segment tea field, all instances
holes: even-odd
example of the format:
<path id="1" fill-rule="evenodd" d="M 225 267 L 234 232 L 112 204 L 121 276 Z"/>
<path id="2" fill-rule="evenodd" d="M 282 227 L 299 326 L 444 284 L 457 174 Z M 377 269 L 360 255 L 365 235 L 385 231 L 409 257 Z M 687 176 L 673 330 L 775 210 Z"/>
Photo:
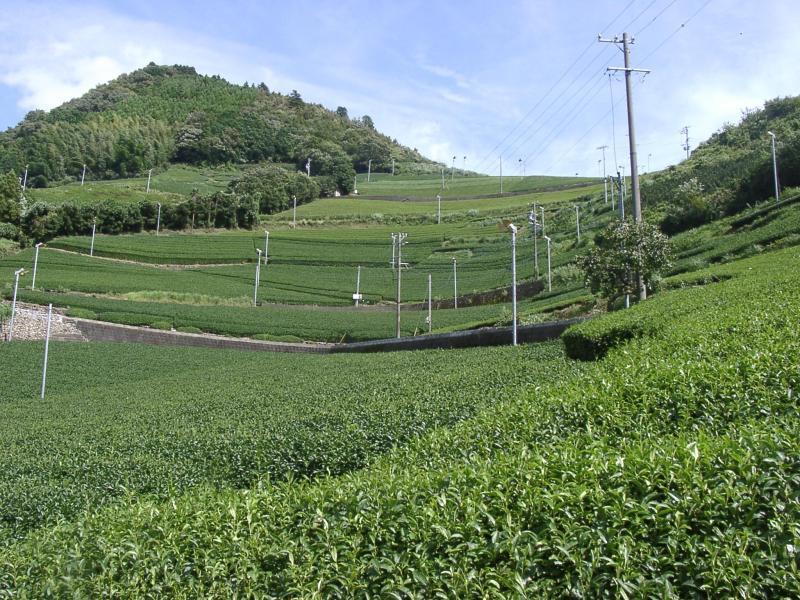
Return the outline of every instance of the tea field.
<path id="1" fill-rule="evenodd" d="M 36 388 L 15 372 L 4 407 L 9 417 L 3 452 L 25 466 L 3 470 L 15 484 L 6 488 L 24 516 L 8 533 L 31 532 L 0 550 L 0 591 L 29 596 L 167 595 L 172 596 L 417 596 L 498 597 L 522 596 L 793 597 L 800 594 L 796 549 L 800 543 L 800 425 L 795 398 L 800 379 L 800 340 L 794 330 L 800 318 L 800 249 L 792 247 L 709 268 L 706 285 L 689 282 L 632 308 L 574 327 L 566 337 L 571 355 L 603 346 L 597 361 L 575 362 L 563 359 L 557 344 L 519 348 L 352 357 L 312 357 L 307 361 L 235 357 L 242 373 L 251 360 L 263 364 L 235 388 L 223 354 L 216 370 L 182 350 L 118 350 L 55 346 L 61 370 L 88 381 L 85 394 L 59 383 L 46 403 L 32 399 Z M 284 480 L 270 472 L 272 448 L 299 437 L 303 452 L 283 454 L 277 463 L 300 476 Z M 0 348 L 22 370 L 41 346 L 17 344 Z M 284 409 L 301 425 L 282 432 Z M 115 498 L 98 503 L 85 501 L 95 490 Z M 120 374 L 118 382 L 90 375 L 95 370 Z M 288 410 L 280 397 L 283 381 L 292 391 Z M 273 438 L 269 449 L 260 444 L 257 430 Z M 50 514 L 71 515 L 52 524 Z M 134 369 L 114 370 L 114 361 Z M 30 479 L 26 494 L 16 489 Z M 141 443 L 152 436 L 161 444 Z"/>

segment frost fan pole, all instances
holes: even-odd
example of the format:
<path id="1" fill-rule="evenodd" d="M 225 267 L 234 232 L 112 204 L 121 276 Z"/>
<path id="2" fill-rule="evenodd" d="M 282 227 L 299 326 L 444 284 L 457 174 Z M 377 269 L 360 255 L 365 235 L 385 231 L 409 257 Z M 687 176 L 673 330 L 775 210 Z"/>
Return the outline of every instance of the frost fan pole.
<path id="1" fill-rule="evenodd" d="M 49 346 L 49 342 L 51 329 L 52 309 L 52 302 L 48 307 L 47 325 L 46 329 L 45 348 L 43 365 L 41 389 L 39 398 L 44 399 L 45 393 Z"/>

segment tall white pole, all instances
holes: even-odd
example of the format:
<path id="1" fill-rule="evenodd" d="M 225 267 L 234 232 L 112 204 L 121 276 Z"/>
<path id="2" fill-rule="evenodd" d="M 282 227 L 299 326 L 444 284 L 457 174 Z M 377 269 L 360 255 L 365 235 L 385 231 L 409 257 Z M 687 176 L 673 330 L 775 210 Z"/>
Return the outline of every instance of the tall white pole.
<path id="1" fill-rule="evenodd" d="M 427 317 L 428 325 L 428 332 L 431 333 L 432 331 L 432 277 L 430 273 L 428 275 L 428 319 Z"/>
<path id="2" fill-rule="evenodd" d="M 261 253 L 261 249 L 257 249 L 258 256 L 257 259 L 255 278 L 254 285 L 254 306 L 257 306 L 257 302 L 258 290 L 260 282 Z"/>
<path id="3" fill-rule="evenodd" d="M 90 248 L 90 256 L 93 256 L 93 250 L 95 241 L 96 227 L 96 217 L 94 217 L 93 220 L 92 234 L 92 238 Z"/>
<path id="4" fill-rule="evenodd" d="M 26 163 L 25 168 L 23 182 L 22 186 L 23 192 L 26 190 L 27 179 L 28 171 L 28 166 Z"/>
<path id="5" fill-rule="evenodd" d="M 269 231 L 265 231 L 265 238 L 264 259 L 264 264 L 266 267 L 268 260 L 268 249 L 269 235 Z"/>
<path id="6" fill-rule="evenodd" d="M 146 193 L 150 194 L 149 193 L 150 189 L 151 177 L 152 173 L 152 169 L 149 169 L 148 174 L 148 178 L 147 182 Z"/>
<path id="7" fill-rule="evenodd" d="M 552 291 L 551 266 L 551 239 L 547 236 L 543 236 L 547 243 L 547 250 L 548 272 L 548 292 Z"/>
<path id="8" fill-rule="evenodd" d="M 604 145 L 597 148 L 602 151 L 603 174 L 604 184 L 604 199 L 606 204 L 608 201 L 608 189 L 606 171 L 606 166 L 605 151 L 608 146 Z"/>
<path id="9" fill-rule="evenodd" d="M 161 205 L 160 201 L 157 205 L 158 209 L 157 210 L 157 224 L 156 233 L 157 237 L 159 235 L 160 225 Z"/>
<path id="10" fill-rule="evenodd" d="M 445 177 L 444 172 L 445 170 L 443 166 L 441 169 L 441 188 L 444 189 L 445 185 Z"/>
<path id="11" fill-rule="evenodd" d="M 396 175 L 395 174 L 395 160 L 396 159 L 392 158 L 392 176 Z"/>
<path id="12" fill-rule="evenodd" d="M 359 265 L 357 269 L 357 275 L 355 305 L 357 307 L 359 306 L 360 294 L 360 286 L 361 270 L 361 266 Z"/>
<path id="13" fill-rule="evenodd" d="M 541 219 L 541 224 L 542 236 L 545 237 L 545 216 L 544 207 L 540 205 Z"/>
<path id="14" fill-rule="evenodd" d="M 780 199 L 780 193 L 778 175 L 776 153 L 776 135 L 770 131 L 767 133 L 771 136 L 772 144 L 773 172 L 774 176 L 775 199 L 777 203 Z"/>
<path id="15" fill-rule="evenodd" d="M 369 159 L 368 162 L 368 175 L 367 182 L 369 183 L 371 179 L 371 167 L 372 159 Z"/>
<path id="16" fill-rule="evenodd" d="M 353 193 L 356 194 L 358 193 L 357 186 L 357 175 L 355 175 L 354 178 L 354 184 Z"/>
<path id="17" fill-rule="evenodd" d="M 293 228 L 296 228 L 296 214 L 297 200 L 296 196 L 293 196 Z"/>
<path id="18" fill-rule="evenodd" d="M 40 398 L 43 399 L 45 395 L 46 379 L 48 360 L 50 334 L 51 330 L 52 308 L 52 302 L 48 307 L 48 312 L 46 333 L 44 357 Z"/>
<path id="19" fill-rule="evenodd" d="M 454 293 L 454 308 L 457 309 L 458 307 L 458 298 L 457 275 L 457 261 L 456 257 L 452 257 L 453 269 Z"/>
<path id="20" fill-rule="evenodd" d="M 532 230 L 534 254 L 533 256 L 534 260 L 534 272 L 535 278 L 539 279 L 538 252 L 538 247 L 536 227 L 537 227 L 536 210 L 535 202 L 529 214 L 529 222 L 531 226 Z"/>
<path id="21" fill-rule="evenodd" d="M 401 338 L 401 287 L 402 265 L 402 246 L 407 236 L 407 233 L 397 233 L 397 250 L 396 297 L 396 337 Z"/>
<path id="22" fill-rule="evenodd" d="M 38 261 L 39 252 L 40 248 L 44 243 L 40 242 L 35 245 L 35 259 L 34 263 L 32 281 L 31 290 L 35 290 L 35 284 L 37 271 Z"/>
<path id="23" fill-rule="evenodd" d="M 463 159 L 462 176 L 466 176 L 466 163 L 467 157 L 465 156 L 464 155 Z"/>
<path id="24" fill-rule="evenodd" d="M 579 210 L 579 206 L 575 204 L 576 218 L 576 223 L 577 239 L 577 243 L 580 244 L 580 229 Z"/>
<path id="25" fill-rule="evenodd" d="M 613 177 L 611 177 L 612 181 L 611 190 L 612 212 L 616 210 L 615 199 L 615 187 L 613 183 Z"/>
<path id="26" fill-rule="evenodd" d="M 310 178 L 311 160 L 310 156 L 307 160 L 306 167 L 307 176 Z"/>
<path id="27" fill-rule="evenodd" d="M 517 227 L 512 224 L 508 224 L 512 234 L 512 323 L 513 329 L 512 342 L 515 347 L 517 344 L 517 297 L 516 290 L 517 286 L 516 275 L 516 239 Z"/>
<path id="28" fill-rule="evenodd" d="M 437 224 L 441 224 L 441 195 L 437 194 Z"/>
<path id="29" fill-rule="evenodd" d="M 81 186 L 85 185 L 84 184 L 85 177 L 86 171 L 86 164 L 84 164 L 83 167 L 81 179 Z"/>
<path id="30" fill-rule="evenodd" d="M 452 160 L 451 175 L 451 182 L 452 182 L 454 178 L 455 166 L 456 156 L 454 155 Z"/>
<path id="31" fill-rule="evenodd" d="M 12 303 L 12 307 L 10 320 L 9 324 L 8 341 L 11 341 L 13 336 L 13 332 L 16 310 L 16 302 L 18 289 L 19 279 L 20 275 L 24 273 L 24 267 L 14 272 L 15 278 L 15 282 Z"/>

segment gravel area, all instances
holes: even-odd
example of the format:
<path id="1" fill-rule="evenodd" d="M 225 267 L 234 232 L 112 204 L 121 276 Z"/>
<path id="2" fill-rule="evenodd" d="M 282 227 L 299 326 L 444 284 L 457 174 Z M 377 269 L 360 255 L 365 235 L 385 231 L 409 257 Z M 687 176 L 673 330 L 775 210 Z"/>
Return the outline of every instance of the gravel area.
<path id="1" fill-rule="evenodd" d="M 47 318 L 47 308 L 42 306 L 22 303 L 18 302 L 14 321 L 13 340 L 43 340 L 46 334 Z M 51 322 L 51 339 L 60 340 L 86 341 L 80 331 L 68 318 L 64 317 L 63 312 L 54 307 Z M 6 340 L 8 335 L 9 321 L 7 321 L 0 331 L 0 340 Z"/>

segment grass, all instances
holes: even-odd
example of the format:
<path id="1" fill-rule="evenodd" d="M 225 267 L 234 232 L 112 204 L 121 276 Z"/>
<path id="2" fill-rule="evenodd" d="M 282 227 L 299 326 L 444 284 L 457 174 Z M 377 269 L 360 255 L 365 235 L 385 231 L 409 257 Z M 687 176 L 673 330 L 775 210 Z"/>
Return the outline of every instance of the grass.
<path id="1" fill-rule="evenodd" d="M 462 422 L 431 430 L 362 469 L 309 480 L 260 478 L 246 489 L 200 487 L 165 500 L 128 494 L 106 508 L 90 508 L 77 517 L 38 531 L 3 551 L 0 589 L 26 596 L 166 595 L 171 596 L 284 596 L 619 597 L 795 597 L 800 591 L 796 554 L 800 516 L 800 425 L 794 392 L 800 384 L 800 343 L 792 328 L 800 317 L 798 249 L 792 248 L 745 260 L 726 282 L 665 292 L 611 319 L 648 320 L 658 326 L 608 351 L 604 359 L 552 377 L 537 361 L 523 361 L 532 378 L 520 384 L 518 396 L 479 375 L 474 385 L 482 396 L 503 397 Z M 375 418 L 371 426 L 381 431 L 385 421 L 375 414 L 396 407 L 391 385 L 372 384 L 364 390 L 381 399 L 356 413 Z M 449 392 L 424 383 L 435 361 L 423 359 L 401 378 L 435 394 L 426 405 L 448 400 Z M 13 416 L 35 431 L 37 404 L 10 405 Z M 499 365 L 521 349 L 505 348 L 508 354 L 480 355 L 475 365 Z M 67 431 L 84 413 L 59 399 L 74 420 L 57 422 Z M 80 456 L 106 444 L 105 435 L 95 435 Z M 222 408 L 236 398 L 221 391 L 216 402 Z M 144 419 L 158 429 L 161 407 Z M 349 456 L 349 448 L 340 445 L 329 456 Z M 341 389 L 341 396 L 363 399 L 365 394 Z M 186 402 L 186 421 L 192 422 L 194 402 Z M 175 437 L 190 436 L 193 429 L 182 425 Z M 120 416 L 139 405 L 134 396 Z M 50 474 L 49 465 L 25 472 Z M 90 411 L 103 413 L 98 403 L 89 401 Z M 198 381 L 208 382 L 207 369 L 197 374 Z M 195 446 L 206 453 L 202 434 Z M 458 364 L 452 374 L 470 372 Z"/>

